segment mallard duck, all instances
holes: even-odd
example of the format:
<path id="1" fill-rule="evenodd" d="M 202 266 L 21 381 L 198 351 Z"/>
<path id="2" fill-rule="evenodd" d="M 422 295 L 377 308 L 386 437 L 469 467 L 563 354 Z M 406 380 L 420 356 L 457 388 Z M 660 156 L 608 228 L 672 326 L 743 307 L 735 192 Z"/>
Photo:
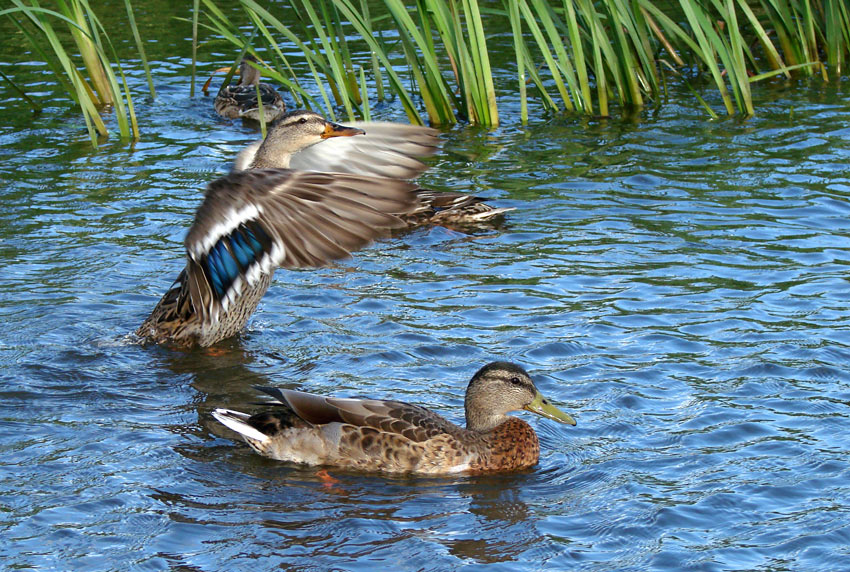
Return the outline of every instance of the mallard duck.
<path id="1" fill-rule="evenodd" d="M 212 414 L 216 420 L 240 434 L 249 445 L 261 455 L 284 461 L 341 468 L 396 473 L 442 474 L 446 473 L 508 471 L 531 467 L 539 461 L 539 442 L 535 431 L 523 420 L 506 414 L 511 411 L 524 409 L 563 423 L 575 425 L 574 419 L 550 403 L 536 388 L 528 373 L 520 365 L 499 361 L 483 366 L 469 381 L 465 397 L 466 429 L 454 424 L 438 414 L 423 407 L 396 401 L 326 397 L 299 391 L 265 387 L 256 388 L 272 397 L 275 410 L 251 415 L 221 408 L 214 410 Z"/>
<path id="2" fill-rule="evenodd" d="M 229 119 L 244 118 L 259 121 L 258 89 L 262 100 L 264 117 L 267 123 L 272 121 L 280 115 L 285 112 L 285 104 L 281 96 L 272 86 L 260 82 L 261 72 L 248 62 L 257 62 L 257 58 L 247 53 L 239 64 L 239 82 L 235 85 L 222 86 L 214 101 L 214 108 L 219 115 Z M 223 67 L 215 72 L 224 72 L 229 71 L 231 67 Z M 204 91 L 211 82 L 207 81 Z"/>
<path id="3" fill-rule="evenodd" d="M 332 124 L 319 114 L 304 110 L 296 110 L 280 117 L 270 125 L 265 139 L 254 143 L 240 152 L 234 163 L 234 171 L 258 168 L 289 167 L 313 171 L 351 173 L 409 180 L 415 178 L 428 168 L 418 159 L 433 155 L 437 152 L 441 143 L 436 130 L 426 127 L 384 122 L 355 122 L 349 128 L 357 130 L 358 137 L 330 139 L 319 144 L 295 150 L 291 136 L 295 125 L 304 133 L 311 132 L 319 138 L 328 124 Z M 419 189 L 420 208 L 405 216 L 408 226 L 429 223 L 451 226 L 487 222 L 514 208 L 496 208 L 484 203 L 482 198 L 460 193 Z"/>
<path id="4" fill-rule="evenodd" d="M 282 169 L 267 169 L 232 173 L 211 183 L 185 239 L 187 265 L 136 333 L 143 338 L 159 343 L 167 342 L 182 346 L 209 346 L 238 332 L 256 308 L 269 285 L 276 267 L 295 268 L 322 266 L 333 260 L 348 257 L 350 252 L 405 224 L 394 213 L 402 215 L 418 207 L 415 186 L 405 181 L 340 173 L 324 173 Z M 346 127 L 330 127 L 323 137 L 352 135 Z"/>

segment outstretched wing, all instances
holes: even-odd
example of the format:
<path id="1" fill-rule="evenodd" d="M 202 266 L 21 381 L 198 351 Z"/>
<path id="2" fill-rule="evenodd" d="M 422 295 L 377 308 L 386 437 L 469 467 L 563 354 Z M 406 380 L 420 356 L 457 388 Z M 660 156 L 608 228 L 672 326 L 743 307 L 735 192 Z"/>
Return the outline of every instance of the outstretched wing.
<path id="1" fill-rule="evenodd" d="M 384 432 L 403 436 L 411 441 L 420 443 L 443 434 L 455 435 L 464 430 L 436 413 L 420 406 L 394 401 L 327 397 L 299 391 L 266 387 L 255 387 L 287 405 L 301 419 L 316 426 L 334 422 L 344 423 L 359 427 L 370 427 Z"/>
<path id="2" fill-rule="evenodd" d="M 365 134 L 352 137 L 333 137 L 306 148 L 293 155 L 290 164 L 290 168 L 311 171 L 349 173 L 409 180 L 415 178 L 428 168 L 418 159 L 434 155 L 438 150 L 441 142 L 435 129 L 420 126 L 383 122 L 357 122 L 345 124 L 365 130 Z M 234 164 L 234 171 L 246 170 L 252 162 L 261 142 L 256 142 L 239 152 Z"/>
<path id="3" fill-rule="evenodd" d="M 321 266 L 333 260 L 349 256 L 350 252 L 367 244 L 372 240 L 403 224 L 394 214 L 410 213 L 416 203 L 413 185 L 397 180 L 360 177 L 352 175 L 303 172 L 286 169 L 271 169 L 232 173 L 211 183 L 185 240 L 188 259 L 187 277 L 190 294 L 195 311 L 212 320 L 249 286 L 269 277 L 277 267 L 296 268 Z"/>

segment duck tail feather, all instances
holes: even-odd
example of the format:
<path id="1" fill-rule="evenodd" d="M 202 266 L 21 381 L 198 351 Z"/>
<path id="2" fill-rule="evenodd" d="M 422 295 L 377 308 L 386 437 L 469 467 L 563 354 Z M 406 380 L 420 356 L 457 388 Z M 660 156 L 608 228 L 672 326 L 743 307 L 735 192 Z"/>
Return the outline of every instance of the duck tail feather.
<path id="1" fill-rule="evenodd" d="M 270 440 L 270 436 L 264 434 L 246 422 L 251 418 L 248 414 L 226 409 L 218 408 L 212 412 L 213 417 L 222 424 L 246 438 L 262 443 L 266 443 Z"/>

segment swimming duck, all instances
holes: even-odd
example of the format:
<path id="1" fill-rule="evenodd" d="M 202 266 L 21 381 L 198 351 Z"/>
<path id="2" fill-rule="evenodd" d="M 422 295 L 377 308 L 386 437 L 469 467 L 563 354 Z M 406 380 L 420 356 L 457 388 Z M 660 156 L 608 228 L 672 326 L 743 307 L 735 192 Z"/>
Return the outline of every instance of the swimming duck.
<path id="1" fill-rule="evenodd" d="M 509 362 L 497 361 L 484 366 L 474 375 L 468 385 L 465 398 L 466 429 L 454 424 L 438 414 L 423 407 L 396 401 L 337 398 L 291 390 L 265 387 L 256 388 L 272 397 L 275 410 L 251 415 L 221 408 L 212 411 L 214 418 L 239 434 L 257 453 L 277 460 L 350 469 L 396 473 L 443 474 L 449 473 L 510 471 L 531 467 L 539 461 L 539 439 L 530 425 L 517 417 L 506 415 L 509 411 L 524 409 L 563 423 L 575 425 L 574 419 L 550 403 L 536 388 L 528 373 L 520 366 Z"/>
<path id="2" fill-rule="evenodd" d="M 252 66 L 248 62 L 257 62 L 256 58 L 250 54 L 245 54 L 239 66 L 239 82 L 235 85 L 222 86 L 214 101 L 214 108 L 219 115 L 229 119 L 244 118 L 259 121 L 259 109 L 257 93 L 258 89 L 262 100 L 264 117 L 267 124 L 285 112 L 285 104 L 281 96 L 272 86 L 260 82 L 261 73 L 258 69 Z M 229 71 L 231 67 L 223 67 L 215 72 L 224 72 Z M 204 92 L 210 83 L 209 80 L 205 86 Z"/>
<path id="3" fill-rule="evenodd" d="M 441 143 L 436 130 L 426 127 L 384 122 L 355 122 L 349 128 L 360 137 L 335 138 L 307 147 L 298 146 L 299 137 L 313 137 L 317 143 L 330 122 L 314 111 L 296 110 L 283 115 L 270 125 L 265 139 L 254 143 L 241 151 L 234 162 L 234 171 L 258 168 L 287 167 L 313 171 L 352 173 L 408 180 L 416 177 L 428 168 L 418 159 L 434 155 L 438 150 Z M 418 189 L 421 207 L 404 217 L 409 226 L 430 223 L 449 226 L 482 223 L 493 219 L 515 208 L 496 208 L 486 204 L 482 198 L 461 193 Z"/>
<path id="4" fill-rule="evenodd" d="M 348 257 L 350 252 L 404 224 L 394 213 L 402 215 L 418 207 L 413 185 L 398 179 L 384 179 L 350 174 L 309 172 L 290 169 L 267 169 L 232 173 L 211 183 L 185 239 L 186 266 L 136 333 L 144 339 L 181 346 L 209 346 L 236 333 L 243 327 L 270 285 L 276 267 L 295 268 L 322 266 L 333 260 Z M 351 135 L 342 126 L 329 127 L 324 138 Z"/>

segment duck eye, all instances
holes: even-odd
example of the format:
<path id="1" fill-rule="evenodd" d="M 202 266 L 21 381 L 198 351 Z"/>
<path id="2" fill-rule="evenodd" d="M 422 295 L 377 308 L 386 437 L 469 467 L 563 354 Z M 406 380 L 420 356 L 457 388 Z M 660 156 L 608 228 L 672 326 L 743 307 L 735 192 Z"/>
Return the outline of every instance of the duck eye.
<path id="1" fill-rule="evenodd" d="M 307 119 L 303 117 L 299 120 L 300 125 L 301 124 L 303 124 L 307 123 Z"/>
<path id="2" fill-rule="evenodd" d="M 509 381 L 510 381 L 511 384 L 518 386 L 522 385 L 522 382 L 519 377 L 513 376 L 515 377 L 511 377 Z"/>

